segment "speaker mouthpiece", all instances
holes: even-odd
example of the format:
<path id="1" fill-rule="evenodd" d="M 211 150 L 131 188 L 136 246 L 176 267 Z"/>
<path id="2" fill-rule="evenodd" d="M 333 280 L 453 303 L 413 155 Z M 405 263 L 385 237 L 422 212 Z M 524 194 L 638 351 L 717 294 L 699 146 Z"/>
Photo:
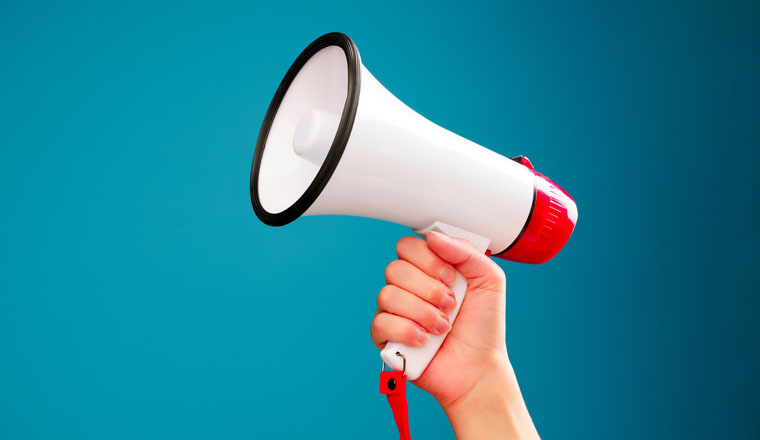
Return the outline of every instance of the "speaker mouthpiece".
<path id="1" fill-rule="evenodd" d="M 301 118 L 296 126 L 293 136 L 293 150 L 299 156 L 317 165 L 321 165 L 330 149 L 336 131 L 340 122 L 339 116 L 316 108 L 305 113 Z"/>

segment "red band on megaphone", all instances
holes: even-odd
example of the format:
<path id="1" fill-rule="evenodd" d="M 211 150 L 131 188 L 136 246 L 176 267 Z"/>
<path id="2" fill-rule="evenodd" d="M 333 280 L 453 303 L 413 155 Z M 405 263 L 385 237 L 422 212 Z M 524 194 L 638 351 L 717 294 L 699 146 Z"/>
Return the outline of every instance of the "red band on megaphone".
<path id="1" fill-rule="evenodd" d="M 535 171 L 526 157 L 525 162 L 520 162 L 532 170 L 535 176 L 536 189 L 534 206 L 525 228 L 518 241 L 507 250 L 495 256 L 512 261 L 525 263 L 540 264 L 549 260 L 560 251 L 568 240 L 574 229 L 577 219 L 577 207 L 571 196 L 558 185 L 543 175 Z"/>

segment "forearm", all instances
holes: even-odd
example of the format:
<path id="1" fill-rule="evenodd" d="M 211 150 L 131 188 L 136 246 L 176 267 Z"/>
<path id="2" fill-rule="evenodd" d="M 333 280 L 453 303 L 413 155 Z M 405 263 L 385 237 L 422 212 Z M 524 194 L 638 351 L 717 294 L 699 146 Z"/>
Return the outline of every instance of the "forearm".
<path id="1" fill-rule="evenodd" d="M 539 438 L 521 394 L 515 375 L 509 360 L 505 357 L 488 370 L 468 394 L 451 404 L 443 405 L 458 440 L 521 439 L 535 439 Z"/>

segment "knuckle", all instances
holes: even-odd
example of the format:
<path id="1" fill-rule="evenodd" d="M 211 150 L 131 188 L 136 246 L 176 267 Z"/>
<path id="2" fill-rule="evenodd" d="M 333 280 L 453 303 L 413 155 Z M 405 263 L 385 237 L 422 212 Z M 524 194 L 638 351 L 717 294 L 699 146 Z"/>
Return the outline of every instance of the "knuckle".
<path id="1" fill-rule="evenodd" d="M 422 270 L 426 274 L 429 276 L 433 276 L 439 273 L 440 268 L 436 261 L 433 257 L 426 254 L 421 254 L 415 259 L 414 264 Z"/>
<path id="2" fill-rule="evenodd" d="M 370 325 L 370 331 L 371 335 L 375 336 L 379 336 L 381 334 L 382 330 L 382 319 L 380 318 L 383 314 L 379 314 L 375 316 Z"/>
<path id="3" fill-rule="evenodd" d="M 408 250 L 412 249 L 417 244 L 420 239 L 416 237 L 410 236 L 405 236 L 398 240 L 396 247 L 397 253 L 403 253 Z"/>
<path id="4" fill-rule="evenodd" d="M 393 268 L 393 262 L 392 262 L 386 266 L 384 274 L 386 281 L 390 280 L 392 276 Z"/>
<path id="5" fill-rule="evenodd" d="M 417 337 L 418 330 L 416 329 L 415 325 L 411 323 L 407 323 L 403 332 L 403 338 L 407 341 L 407 345 L 414 345 L 416 341 Z"/>
<path id="6" fill-rule="evenodd" d="M 408 236 L 405 236 L 398 240 L 396 247 L 397 254 L 400 254 L 404 252 L 410 245 L 412 241 L 412 237 Z"/>
<path id="7" fill-rule="evenodd" d="M 492 270 L 493 268 L 491 275 L 494 282 L 502 289 L 506 290 L 506 276 L 504 272 L 495 262 L 491 261 L 493 265 Z"/>
<path id="8" fill-rule="evenodd" d="M 431 329 L 435 328 L 439 315 L 434 311 L 428 309 L 424 313 L 423 321 L 425 326 L 430 329 Z"/>
<path id="9" fill-rule="evenodd" d="M 384 306 L 388 305 L 390 303 L 393 296 L 393 290 L 392 286 L 386 285 L 380 291 L 378 295 L 377 302 L 378 306 L 385 308 Z"/>
<path id="10" fill-rule="evenodd" d="M 502 290 L 506 290 L 506 277 L 504 273 L 503 272 L 497 275 L 497 281 Z"/>
<path id="11" fill-rule="evenodd" d="M 385 274 L 386 280 L 391 280 L 398 276 L 401 270 L 402 270 L 403 262 L 399 260 L 394 260 L 386 266 Z"/>
<path id="12" fill-rule="evenodd" d="M 437 283 L 433 283 L 429 289 L 428 294 L 428 302 L 431 302 L 437 304 L 448 294 L 446 289 L 441 285 Z"/>
<path id="13" fill-rule="evenodd" d="M 439 275 L 441 271 L 446 265 L 446 264 L 439 260 L 434 257 L 430 256 L 424 263 L 426 269 L 429 274 L 437 276 Z"/>

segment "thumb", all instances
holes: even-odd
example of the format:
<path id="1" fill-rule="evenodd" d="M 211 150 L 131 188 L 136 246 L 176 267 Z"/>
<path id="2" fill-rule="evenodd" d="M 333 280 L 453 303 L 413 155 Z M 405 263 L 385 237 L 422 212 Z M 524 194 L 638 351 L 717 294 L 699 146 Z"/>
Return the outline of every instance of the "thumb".
<path id="1" fill-rule="evenodd" d="M 450 263 L 468 280 L 477 280 L 486 285 L 500 286 L 505 284 L 504 273 L 498 265 L 483 253 L 474 248 L 469 242 L 463 239 L 453 238 L 441 233 L 433 231 L 429 231 L 426 235 L 427 244 L 430 249 L 442 259 Z"/>

